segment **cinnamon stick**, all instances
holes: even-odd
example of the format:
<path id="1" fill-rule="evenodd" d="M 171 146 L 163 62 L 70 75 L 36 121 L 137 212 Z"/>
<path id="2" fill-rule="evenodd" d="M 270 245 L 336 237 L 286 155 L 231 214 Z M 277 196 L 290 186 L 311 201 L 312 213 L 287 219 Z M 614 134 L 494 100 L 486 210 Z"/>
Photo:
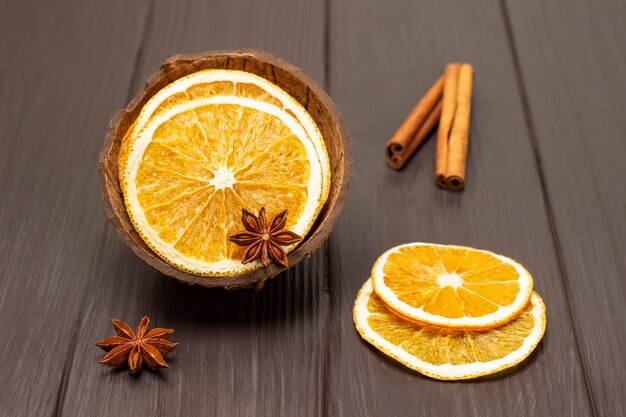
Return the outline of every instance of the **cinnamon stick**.
<path id="1" fill-rule="evenodd" d="M 448 154 L 446 184 L 447 188 L 453 190 L 462 190 L 464 187 L 469 134 L 469 126 L 470 122 L 473 69 L 470 64 L 462 64 L 459 70 L 457 92 L 457 101 L 455 114 L 448 144 Z"/>
<path id="2" fill-rule="evenodd" d="M 437 123 L 439 119 L 441 111 L 441 99 L 443 92 L 443 75 L 435 83 L 426 94 L 414 108 L 388 143 L 385 152 L 387 163 L 393 169 L 400 170 L 417 149 Z"/>
<path id="3" fill-rule="evenodd" d="M 457 104 L 457 90 L 459 70 L 461 65 L 457 63 L 451 63 L 446 66 L 444 74 L 444 80 L 441 117 L 439 123 L 437 139 L 435 181 L 438 186 L 446 188 L 446 179 L 448 159 L 448 144 L 450 132 L 454 118 Z"/>

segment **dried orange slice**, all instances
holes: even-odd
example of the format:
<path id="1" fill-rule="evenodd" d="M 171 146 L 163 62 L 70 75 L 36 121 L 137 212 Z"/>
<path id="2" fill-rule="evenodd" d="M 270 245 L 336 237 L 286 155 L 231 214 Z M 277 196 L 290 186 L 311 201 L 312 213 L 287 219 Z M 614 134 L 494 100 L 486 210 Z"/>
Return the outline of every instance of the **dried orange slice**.
<path id="1" fill-rule="evenodd" d="M 305 108 L 291 96 L 279 87 L 262 77 L 243 71 L 219 69 L 208 69 L 195 72 L 180 79 L 168 85 L 154 95 L 142 109 L 137 119 L 129 129 L 127 138 L 142 130 L 146 123 L 173 107 L 196 100 L 217 96 L 232 96 L 248 98 L 274 105 L 290 114 L 304 130 L 314 146 L 324 172 L 329 172 L 330 164 L 328 156 L 319 128 Z M 120 151 L 120 162 L 124 159 L 124 155 L 128 150 L 128 142 L 125 136 Z M 323 194 L 328 194 L 330 187 L 330 178 L 323 177 Z M 124 167 L 120 165 L 120 173 Z"/>
<path id="2" fill-rule="evenodd" d="M 546 327 L 546 308 L 540 296 L 533 292 L 529 302 L 518 316 L 507 323 L 496 328 L 485 330 L 457 330 L 428 326 L 403 318 L 387 308 L 378 295 L 374 294 L 370 278 L 358 293 L 353 311 L 353 318 L 357 329 L 361 336 L 379 350 L 410 368 L 435 379 L 448 380 L 469 379 L 491 374 L 516 365 L 529 356 L 543 337 Z"/>
<path id="3" fill-rule="evenodd" d="M 330 170 L 323 160 L 329 160 L 320 131 L 310 136 L 299 121 L 283 107 L 279 107 L 268 98 L 250 97 L 237 88 L 213 94 L 208 90 L 200 91 L 189 100 L 169 100 L 162 95 L 176 97 L 182 90 L 186 98 L 193 83 L 184 77 L 165 87 L 147 103 L 126 137 L 119 158 L 120 182 L 129 216 L 136 230 L 151 249 L 170 264 L 182 270 L 201 275 L 218 276 L 241 274 L 262 267 L 259 261 L 244 265 L 240 262 L 244 249 L 228 241 L 228 236 L 242 230 L 241 208 L 256 212 L 265 206 L 269 217 L 288 209 L 286 228 L 301 236 L 306 236 L 328 196 L 328 187 L 323 184 L 330 184 Z M 294 100 L 283 90 L 278 89 L 282 100 Z M 243 73 L 237 75 L 239 82 L 245 78 Z M 288 253 L 294 246 L 285 248 Z M 162 105 L 174 101 L 173 105 Z"/>
<path id="4" fill-rule="evenodd" d="M 407 318 L 438 326 L 468 329 L 480 329 L 489 328 L 505 323 L 518 315 L 528 302 L 532 292 L 533 282 L 531 275 L 522 265 L 509 258 L 487 251 L 467 247 L 421 243 L 411 243 L 392 248 L 383 254 L 374 265 L 372 272 L 372 278 L 375 291 L 390 308 Z"/>

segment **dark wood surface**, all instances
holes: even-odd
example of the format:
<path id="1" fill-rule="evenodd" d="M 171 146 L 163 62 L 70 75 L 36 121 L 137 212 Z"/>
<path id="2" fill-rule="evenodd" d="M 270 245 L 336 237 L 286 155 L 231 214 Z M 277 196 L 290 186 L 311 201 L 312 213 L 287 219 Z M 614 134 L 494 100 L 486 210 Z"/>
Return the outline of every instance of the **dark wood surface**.
<path id="1" fill-rule="evenodd" d="M 226 1 L 109 0 L 3 1 L 0 24 L 0 333 L 5 337 L 0 350 L 0 416 L 251 416 L 626 416 L 626 273 L 626 190 L 620 179 L 626 175 L 626 78 L 623 70 L 626 63 L 626 4 L 615 1 L 564 1 L 316 0 Z M 190 287 L 167 278 L 138 259 L 119 239 L 105 217 L 99 195 L 95 164 L 112 111 L 125 105 L 163 60 L 174 53 L 246 47 L 262 48 L 298 65 L 328 91 L 343 115 L 353 142 L 354 172 L 349 199 L 329 241 L 310 258 L 268 283 L 260 293 Z M 522 366 L 478 381 L 446 383 L 427 379 L 386 359 L 359 339 L 351 320 L 352 303 L 375 258 L 390 246 L 411 241 L 464 244 L 498 251 L 525 263 L 548 307 L 548 331 L 535 353 Z M 472 62 L 476 73 L 466 191 L 452 194 L 433 184 L 435 140 L 430 139 L 401 173 L 384 165 L 383 145 L 449 61 Z M 93 342 L 112 334 L 111 316 L 135 324 L 146 313 L 158 326 L 173 327 L 180 346 L 169 357 L 171 369 L 132 376 L 97 365 L 101 352 Z"/>

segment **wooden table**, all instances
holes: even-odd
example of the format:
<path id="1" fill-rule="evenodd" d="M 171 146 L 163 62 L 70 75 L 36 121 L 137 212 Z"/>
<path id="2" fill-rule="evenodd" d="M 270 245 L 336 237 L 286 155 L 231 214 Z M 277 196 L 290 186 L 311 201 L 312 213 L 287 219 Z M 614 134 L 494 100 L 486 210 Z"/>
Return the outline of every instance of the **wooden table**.
<path id="1" fill-rule="evenodd" d="M 472 1 L 412 0 L 241 0 L 221 1 L 179 0 L 5 0 L 0 15 L 0 329 L 0 416 L 602 416 L 626 416 L 626 186 L 626 74 L 626 2 L 605 0 L 476 0 Z M 305 69 L 336 101 L 351 134 L 355 164 L 350 197 L 330 239 L 313 257 L 268 283 L 262 292 L 210 290 L 181 284 L 150 269 L 122 243 L 104 216 L 98 189 L 96 160 L 111 113 L 126 104 L 163 60 L 174 53 L 243 47 L 264 48 Z M 350 308 L 376 257 L 390 246 L 411 241 L 454 243 L 490 249 L 518 259 L 534 274 L 536 287 L 548 305 L 548 332 L 535 353 L 521 366 L 493 377 L 470 382 L 445 383 L 431 380 L 395 364 L 361 341 L 353 327 Z M 450 61 L 471 62 L 476 69 L 467 188 L 462 194 L 444 191 L 433 186 L 435 140 L 430 139 L 401 174 L 384 164 L 383 146 L 414 104 Z M 112 334 L 111 316 L 135 323 L 146 313 L 157 325 L 175 328 L 180 347 L 169 356 L 170 369 L 132 377 L 125 371 L 112 371 L 96 363 L 102 353 L 93 343 Z"/>

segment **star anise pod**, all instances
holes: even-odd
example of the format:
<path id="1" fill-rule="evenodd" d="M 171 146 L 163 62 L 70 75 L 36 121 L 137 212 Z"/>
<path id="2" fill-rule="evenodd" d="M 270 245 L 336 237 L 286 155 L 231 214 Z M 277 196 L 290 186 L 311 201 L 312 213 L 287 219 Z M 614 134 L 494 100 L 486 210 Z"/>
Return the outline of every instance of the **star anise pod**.
<path id="1" fill-rule="evenodd" d="M 125 323 L 115 319 L 111 320 L 118 335 L 96 342 L 97 346 L 108 352 L 99 362 L 112 368 L 123 368 L 128 366 L 130 373 L 137 373 L 144 365 L 150 369 L 169 368 L 163 357 L 179 345 L 168 340 L 174 331 L 173 329 L 157 328 L 148 331 L 150 320 L 145 315 L 140 322 L 135 332 Z"/>
<path id="2" fill-rule="evenodd" d="M 263 266 L 268 266 L 268 256 L 275 262 L 288 268 L 288 261 L 287 256 L 284 250 L 281 246 L 287 246 L 299 242 L 302 238 L 293 232 L 287 230 L 283 230 L 286 224 L 287 216 L 287 210 L 285 210 L 274 217 L 269 225 L 266 219 L 266 214 L 264 206 L 260 211 L 258 217 L 245 209 L 242 209 L 242 222 L 247 232 L 238 233 L 229 237 L 230 241 L 238 245 L 246 247 L 242 261 L 243 265 L 259 258 Z"/>

